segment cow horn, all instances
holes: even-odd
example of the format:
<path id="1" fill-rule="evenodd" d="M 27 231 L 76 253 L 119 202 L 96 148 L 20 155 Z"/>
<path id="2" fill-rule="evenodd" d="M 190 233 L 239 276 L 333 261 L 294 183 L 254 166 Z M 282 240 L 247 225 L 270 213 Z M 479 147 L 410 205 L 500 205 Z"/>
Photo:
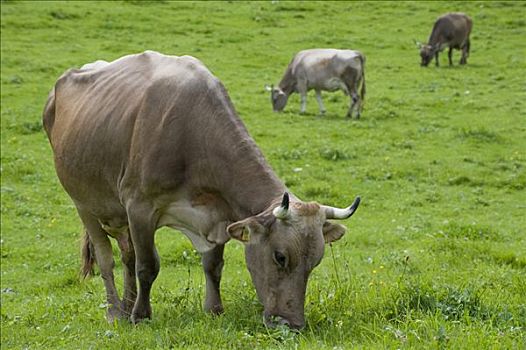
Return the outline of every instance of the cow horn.
<path id="1" fill-rule="evenodd" d="M 272 87 L 270 85 L 266 84 L 265 86 L 265 90 L 270 92 L 271 90 L 272 92 Z"/>
<path id="2" fill-rule="evenodd" d="M 413 40 L 416 46 L 420 49 L 423 45 L 422 43 L 414 39 Z"/>
<path id="3" fill-rule="evenodd" d="M 325 210 L 326 218 L 329 219 L 346 219 L 353 215 L 359 205 L 361 200 L 359 196 L 357 196 L 352 204 L 348 207 L 344 209 L 337 208 L 328 206 L 323 206 L 321 207 Z"/>
<path id="4" fill-rule="evenodd" d="M 279 219 L 284 219 L 288 217 L 289 215 L 289 195 L 286 191 L 283 196 L 282 202 L 279 207 L 276 207 L 273 211 L 274 216 Z"/>

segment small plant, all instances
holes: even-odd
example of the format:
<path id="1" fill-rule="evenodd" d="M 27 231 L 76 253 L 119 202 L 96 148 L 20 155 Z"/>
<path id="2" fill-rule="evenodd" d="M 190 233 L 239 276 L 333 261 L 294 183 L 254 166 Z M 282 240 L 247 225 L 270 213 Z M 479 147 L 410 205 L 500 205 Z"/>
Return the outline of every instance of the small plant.
<path id="1" fill-rule="evenodd" d="M 491 143 L 495 143 L 502 142 L 502 137 L 494 131 L 488 130 L 485 128 L 469 129 L 471 128 L 463 128 L 458 131 L 458 137 L 462 139 L 468 139 L 480 142 Z"/>
<path id="2" fill-rule="evenodd" d="M 474 224 L 468 225 L 464 225 L 452 222 L 446 225 L 441 231 L 446 237 L 451 238 L 459 238 L 473 240 L 488 240 L 497 241 L 502 239 L 498 231 L 497 231 L 491 227 L 478 225 Z"/>
<path id="3" fill-rule="evenodd" d="M 351 159 L 354 157 L 345 149 L 340 149 L 328 147 L 325 147 L 321 149 L 320 148 L 319 153 L 320 157 L 327 160 L 332 161 L 337 161 Z"/>

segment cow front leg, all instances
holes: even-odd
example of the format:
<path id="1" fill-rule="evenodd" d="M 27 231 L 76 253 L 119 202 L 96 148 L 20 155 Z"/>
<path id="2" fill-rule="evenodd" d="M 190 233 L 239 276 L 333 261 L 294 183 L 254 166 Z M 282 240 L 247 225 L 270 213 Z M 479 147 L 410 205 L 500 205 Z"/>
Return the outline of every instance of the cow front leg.
<path id="1" fill-rule="evenodd" d="M 467 58 L 469 55 L 470 44 L 469 39 L 468 39 L 464 46 L 462 48 L 462 55 L 461 57 L 460 64 L 463 65 L 467 63 Z"/>
<path id="2" fill-rule="evenodd" d="M 448 55 L 449 65 L 450 66 L 454 65 L 453 64 L 452 59 L 452 52 L 453 48 L 451 47 L 449 47 Z"/>
<path id="3" fill-rule="evenodd" d="M 300 114 L 304 114 L 306 111 L 306 107 L 307 93 L 305 92 L 300 92 Z"/>
<path id="4" fill-rule="evenodd" d="M 224 245 L 217 245 L 216 247 L 202 255 L 202 262 L 206 280 L 206 290 L 204 306 L 204 310 L 213 314 L 220 314 L 224 311 L 220 295 L 220 283 L 224 261 L 223 259 Z"/>
<path id="5" fill-rule="evenodd" d="M 160 262 L 158 254 L 154 244 L 154 234 L 156 229 L 153 211 L 148 206 L 140 205 L 129 205 L 127 209 L 129 223 L 129 227 L 136 258 L 135 268 L 138 281 L 139 281 L 139 287 L 136 301 L 132 311 L 131 319 L 133 323 L 137 323 L 142 320 L 151 318 L 152 311 L 150 301 L 150 293 L 152 285 L 158 274 L 160 267 Z"/>
<path id="6" fill-rule="evenodd" d="M 123 318 L 125 317 L 121 309 L 121 304 L 115 284 L 113 271 L 114 265 L 112 246 L 107 234 L 102 228 L 97 219 L 87 212 L 80 210 L 78 210 L 79 215 L 88 233 L 89 239 L 93 245 L 95 253 L 95 258 L 100 270 L 101 277 L 103 280 L 106 292 L 107 308 L 106 316 L 109 323 L 113 323 L 117 319 Z"/>
<path id="7" fill-rule="evenodd" d="M 118 243 L 121 253 L 121 260 L 123 264 L 124 289 L 122 301 L 122 307 L 123 311 L 128 317 L 131 316 L 134 305 L 137 297 L 136 274 L 135 266 L 136 262 L 135 253 L 131 238 L 128 232 L 118 238 Z"/>
<path id="8" fill-rule="evenodd" d="M 322 115 L 326 113 L 326 109 L 325 108 L 322 100 L 321 91 L 319 90 L 317 90 L 315 91 L 316 95 L 316 99 L 318 103 L 319 107 L 319 111 L 320 115 Z"/>
<path id="9" fill-rule="evenodd" d="M 435 53 L 435 61 L 436 67 L 439 67 L 439 53 L 438 49 Z"/>

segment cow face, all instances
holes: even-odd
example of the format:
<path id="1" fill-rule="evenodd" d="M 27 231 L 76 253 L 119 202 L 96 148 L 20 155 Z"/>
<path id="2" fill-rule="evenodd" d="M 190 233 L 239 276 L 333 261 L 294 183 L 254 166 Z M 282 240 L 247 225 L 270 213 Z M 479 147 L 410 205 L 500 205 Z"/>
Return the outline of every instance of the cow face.
<path id="1" fill-rule="evenodd" d="M 324 253 L 324 244 L 338 240 L 345 232 L 345 228 L 341 225 L 332 223 L 326 220 L 332 218 L 347 218 L 355 211 L 359 203 L 359 197 L 348 209 L 339 209 L 323 206 L 313 202 L 309 203 L 298 201 L 291 202 L 289 208 L 289 196 L 285 194 L 281 205 L 272 206 L 260 214 L 232 224 L 227 229 L 232 238 L 245 242 L 245 256 L 247 265 L 259 299 L 264 307 L 264 321 L 266 325 L 271 327 L 281 324 L 294 328 L 299 329 L 305 325 L 304 310 L 304 303 L 308 277 L 313 269 L 320 263 Z"/>
<path id="2" fill-rule="evenodd" d="M 434 51 L 432 46 L 430 45 L 423 45 L 420 47 L 421 65 L 422 66 L 426 66 L 430 63 L 433 58 L 435 52 Z"/>
<path id="3" fill-rule="evenodd" d="M 273 88 L 271 91 L 271 100 L 274 112 L 282 112 L 287 103 L 288 97 L 288 95 L 283 92 L 280 88 Z"/>

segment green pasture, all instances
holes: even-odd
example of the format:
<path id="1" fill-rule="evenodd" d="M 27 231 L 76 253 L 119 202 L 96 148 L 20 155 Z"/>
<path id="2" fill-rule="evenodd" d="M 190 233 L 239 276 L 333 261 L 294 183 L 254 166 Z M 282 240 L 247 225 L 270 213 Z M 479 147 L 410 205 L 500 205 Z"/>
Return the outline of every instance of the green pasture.
<path id="1" fill-rule="evenodd" d="M 169 2 L 111 1 L 55 2 L 1 1 L 1 349 L 398 349 L 524 349 L 526 345 L 526 2 Z M 344 222 L 349 232 L 325 251 L 325 258 L 312 275 L 307 289 L 306 328 L 298 333 L 285 328 L 265 329 L 256 295 L 245 266 L 242 244 L 231 242 L 227 245 L 222 285 L 225 313 L 217 318 L 203 313 L 204 277 L 198 255 L 183 234 L 167 229 L 159 230 L 156 239 L 161 259 L 161 271 L 152 291 L 153 320 L 135 326 L 125 322 L 109 324 L 105 321 L 105 291 L 99 275 L 82 282 L 78 277 L 81 224 L 72 203 L 59 184 L 54 170 L 52 153 L 41 124 L 41 113 L 49 91 L 63 71 L 99 59 L 110 60 L 149 49 L 173 55 L 191 55 L 200 59 L 225 84 L 238 114 L 276 172 L 299 198 L 344 207 L 360 194 L 363 202 L 353 218 Z M 264 84 L 277 84 L 295 51 L 314 47 L 355 48 L 366 54 L 367 96 L 362 120 L 345 119 L 348 98 L 341 93 L 323 93 L 327 114 L 320 118 L 313 92 L 309 97 L 306 115 L 299 115 L 299 96 L 292 96 L 283 114 L 273 113 Z M 421 68 L 414 40 L 426 41 L 437 16 L 449 11 L 464 11 L 472 17 L 471 55 L 466 66 L 459 66 L 460 51 L 454 51 L 454 67 L 447 67 L 447 52 L 441 53 L 441 67 Z M 116 254 L 116 274 L 122 283 L 120 261 Z"/>

